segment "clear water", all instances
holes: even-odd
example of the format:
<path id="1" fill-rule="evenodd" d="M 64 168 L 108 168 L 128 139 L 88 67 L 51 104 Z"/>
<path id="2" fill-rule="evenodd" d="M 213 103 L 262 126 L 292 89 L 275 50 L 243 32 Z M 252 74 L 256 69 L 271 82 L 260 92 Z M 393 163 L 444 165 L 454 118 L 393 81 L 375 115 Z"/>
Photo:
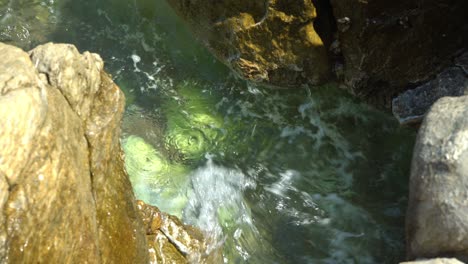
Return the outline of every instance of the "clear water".
<path id="1" fill-rule="evenodd" d="M 106 69 L 127 95 L 127 108 L 124 120 L 122 144 L 126 153 L 126 163 L 137 197 L 179 216 L 187 223 L 196 225 L 216 239 L 214 246 L 224 246 L 225 263 L 395 263 L 402 259 L 404 251 L 404 215 L 407 199 L 407 178 L 414 136 L 412 131 L 401 129 L 391 116 L 373 109 L 352 98 L 333 84 L 317 87 L 299 87 L 293 90 L 270 90 L 238 80 L 226 67 L 215 60 L 193 37 L 163 0 L 98 0 L 66 1 L 0 0 L 0 40 L 27 49 L 48 41 L 73 43 L 82 51 L 88 50 L 99 53 L 106 62 Z"/>

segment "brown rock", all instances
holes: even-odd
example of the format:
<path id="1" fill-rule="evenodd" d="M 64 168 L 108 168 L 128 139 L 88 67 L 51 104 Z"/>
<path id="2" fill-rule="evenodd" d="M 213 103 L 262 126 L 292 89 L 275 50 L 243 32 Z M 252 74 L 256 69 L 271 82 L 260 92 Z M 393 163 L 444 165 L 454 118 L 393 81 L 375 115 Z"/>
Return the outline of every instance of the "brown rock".
<path id="1" fill-rule="evenodd" d="M 265 0 L 261 1 L 241 0 L 215 1 L 198 1 L 168 0 L 172 7 L 185 19 L 196 34 L 220 60 L 230 67 L 242 77 L 252 81 L 275 86 L 292 86 L 296 87 L 301 84 L 318 84 L 328 79 L 330 72 L 327 51 L 322 40 L 314 28 L 314 21 L 317 17 L 315 8 L 311 0 L 304 0 L 293 2 L 282 0 Z"/>
<path id="2" fill-rule="evenodd" d="M 170 242 L 168 238 L 160 231 L 156 231 L 155 235 L 149 235 L 148 238 L 150 250 L 149 249 L 150 255 L 150 260 L 154 263 L 189 263 L 188 261 L 182 254 L 175 246 L 174 244 Z"/>
<path id="3" fill-rule="evenodd" d="M 423 122 L 417 138 L 413 156 L 410 180 L 409 204 L 406 219 L 407 254 L 409 259 L 420 258 L 430 258 L 440 256 L 455 257 L 463 261 L 468 261 L 468 206 L 467 202 L 468 190 L 468 96 L 460 97 L 445 97 L 438 100 L 432 107 Z"/>
<path id="4" fill-rule="evenodd" d="M 331 0 L 333 11 L 337 26 L 337 32 L 341 50 L 344 57 L 345 73 L 345 80 L 350 91 L 356 95 L 378 105 L 384 105 L 390 109 L 391 98 L 404 90 L 410 88 L 409 84 L 416 84 L 430 79 L 450 64 L 457 53 L 468 46 L 468 26 L 466 16 L 468 8 L 468 2 L 464 0 L 444 1 L 400 0 L 393 1 L 378 0 Z"/>
<path id="5" fill-rule="evenodd" d="M 149 235 L 155 235 L 160 228 L 162 223 L 162 215 L 160 211 L 157 207 L 149 205 L 138 199 L 137 203 L 138 209 L 144 225 L 146 228 L 146 234 Z"/>
<path id="6" fill-rule="evenodd" d="M 119 128 L 124 102 L 123 95 L 103 70 L 103 63 L 99 56 L 85 52 L 82 56 L 72 45 L 48 44 L 36 48 L 28 54 L 14 47 L 0 44 L 0 120 L 2 127 L 0 138 L 0 203 L 2 227 L 0 231 L 0 263 L 148 263 L 147 243 L 142 223 L 138 216 L 130 183 L 124 171 L 119 142 Z"/>
<path id="7" fill-rule="evenodd" d="M 177 217 L 160 212 L 158 208 L 144 203 L 143 201 L 137 201 L 139 211 L 147 231 L 147 236 L 149 243 L 150 260 L 156 263 L 167 263 L 169 259 L 175 263 L 199 263 L 201 264 L 222 263 L 222 247 L 213 243 L 198 229 L 192 226 L 184 225 Z"/>

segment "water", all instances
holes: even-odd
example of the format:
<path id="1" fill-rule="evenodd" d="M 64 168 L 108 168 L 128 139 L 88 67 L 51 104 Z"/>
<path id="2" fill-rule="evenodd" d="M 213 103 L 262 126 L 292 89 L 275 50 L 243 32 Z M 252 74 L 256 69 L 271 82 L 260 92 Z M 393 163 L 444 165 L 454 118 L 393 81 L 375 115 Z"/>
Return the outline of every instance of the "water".
<path id="1" fill-rule="evenodd" d="M 227 68 L 215 60 L 191 35 L 163 0 L 102 0 L 66 1 L 0 0 L 0 40 L 28 49 L 47 41 L 74 43 L 81 51 L 89 50 L 101 54 L 106 63 L 106 68 L 126 94 L 127 106 L 123 124 L 122 144 L 126 154 L 126 163 L 137 197 L 180 217 L 187 223 L 198 226 L 215 239 L 214 247 L 223 246 L 225 263 L 396 263 L 404 257 L 404 216 L 407 200 L 407 184 L 414 132 L 400 128 L 391 116 L 373 109 L 352 98 L 333 84 L 317 87 L 299 87 L 294 90 L 270 90 L 238 80 Z"/>

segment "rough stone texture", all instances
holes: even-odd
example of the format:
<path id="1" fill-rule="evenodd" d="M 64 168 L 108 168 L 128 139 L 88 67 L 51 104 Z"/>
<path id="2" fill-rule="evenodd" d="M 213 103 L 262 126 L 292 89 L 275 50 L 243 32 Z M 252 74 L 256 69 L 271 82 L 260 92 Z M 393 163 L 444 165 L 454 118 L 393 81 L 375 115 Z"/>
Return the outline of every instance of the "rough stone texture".
<path id="1" fill-rule="evenodd" d="M 468 8 L 468 1 L 464 0 L 441 1 L 433 0 L 398 0 L 394 1 L 380 0 L 331 0 L 334 15 L 337 23 L 339 44 L 344 60 L 344 69 L 345 81 L 354 94 L 376 104 L 390 107 L 392 97 L 409 88 L 407 84 L 414 84 L 429 80 L 442 69 L 453 63 L 453 59 L 461 49 L 468 47 L 468 27 L 466 16 Z"/>
<path id="2" fill-rule="evenodd" d="M 452 67 L 445 70 L 434 79 L 414 89 L 404 92 L 392 100 L 392 111 L 397 120 L 402 124 L 420 123 L 427 112 L 434 103 L 439 99 L 445 96 L 457 96 L 468 95 L 468 75 L 464 72 L 462 68 Z"/>
<path id="3" fill-rule="evenodd" d="M 430 259 L 418 260 L 406 262 L 402 262 L 399 264 L 462 264 L 464 263 L 454 258 L 437 258 L 435 259 Z"/>
<path id="4" fill-rule="evenodd" d="M 244 78 L 252 81 L 275 86 L 297 86 L 301 84 L 316 84 L 322 82 L 328 78 L 330 73 L 327 51 L 322 40 L 314 28 L 314 21 L 317 17 L 316 10 L 311 0 L 290 1 L 284 0 L 261 0 L 255 1 L 247 0 L 207 1 L 167 0 L 171 5 L 189 25 L 197 35 L 219 59 Z"/>
<path id="5" fill-rule="evenodd" d="M 406 225 L 407 249 L 408 259 L 421 258 L 430 258 L 440 256 L 448 256 L 455 257 L 463 261 L 468 261 L 468 109 L 468 96 L 460 97 L 445 97 L 440 99 L 434 104 L 424 120 L 419 132 L 414 151 L 410 180 L 409 206 L 407 213 Z"/>
<path id="6" fill-rule="evenodd" d="M 212 244 L 199 230 L 191 226 L 185 225 L 176 217 L 160 212 L 158 208 L 144 203 L 142 200 L 137 202 L 140 214 L 146 228 L 146 232 L 149 243 L 150 260 L 154 263 L 223 263 L 221 248 L 219 245 Z"/>
<path id="7" fill-rule="evenodd" d="M 86 52 L 81 55 L 72 45 L 48 44 L 37 47 L 28 54 L 17 48 L 0 43 L 0 122 L 2 126 L 0 133 L 0 219 L 0 263 L 147 263 L 149 259 L 146 238 L 142 221 L 138 216 L 130 183 L 124 171 L 119 141 L 119 127 L 124 105 L 123 94 L 103 70 L 103 63 L 98 55 Z"/>

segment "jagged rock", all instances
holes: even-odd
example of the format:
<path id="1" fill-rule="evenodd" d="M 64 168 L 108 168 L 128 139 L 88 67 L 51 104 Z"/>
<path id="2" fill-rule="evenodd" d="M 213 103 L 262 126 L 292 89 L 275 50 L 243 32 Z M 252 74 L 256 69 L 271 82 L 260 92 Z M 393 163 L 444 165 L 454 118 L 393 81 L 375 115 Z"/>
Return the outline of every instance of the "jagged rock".
<path id="1" fill-rule="evenodd" d="M 443 69 L 453 63 L 452 59 L 456 56 L 458 52 L 468 46 L 468 26 L 466 18 L 466 11 L 468 7 L 468 2 L 464 0 L 442 1 L 398 0 L 394 1 L 360 0 L 331 0 L 334 15 L 338 29 L 337 33 L 342 54 L 344 58 L 344 67 L 345 82 L 349 85 L 348 89 L 358 96 L 378 105 L 384 105 L 389 108 L 391 103 L 391 98 L 404 90 L 409 89 L 408 84 L 414 84 L 429 80 Z"/>
<path id="2" fill-rule="evenodd" d="M 120 131 L 119 127 L 124 105 L 123 94 L 103 70 L 103 63 L 99 56 L 87 52 L 80 54 L 74 46 L 62 44 L 48 44 L 37 47 L 28 54 L 15 47 L 0 44 L 0 120 L 2 127 L 0 134 L 0 219 L 2 226 L 0 230 L 0 262 L 5 263 L 148 263 L 147 242 L 142 222 L 138 215 L 131 186 L 123 167 L 123 161 L 119 143 Z"/>
<path id="3" fill-rule="evenodd" d="M 149 243 L 150 253 L 150 258 L 153 263 L 167 263 L 169 260 L 175 263 L 223 263 L 220 245 L 213 244 L 196 228 L 184 224 L 176 217 L 160 212 L 158 208 L 144 203 L 143 201 L 138 201 L 137 204 L 142 218 L 147 231 L 146 232 Z"/>
<path id="4" fill-rule="evenodd" d="M 392 100 L 392 110 L 394 115 L 401 124 L 420 123 L 427 112 L 434 103 L 439 99 L 445 96 L 460 96 L 468 94 L 468 76 L 461 68 L 455 67 L 450 67 L 441 73 L 434 79 L 414 89 L 404 92 Z"/>
<path id="5" fill-rule="evenodd" d="M 327 51 L 322 40 L 314 28 L 314 21 L 317 17 L 316 10 L 311 0 L 305 0 L 293 2 L 282 0 L 264 0 L 260 1 L 244 0 L 212 1 L 201 1 L 167 0 L 171 5 L 188 24 L 198 36 L 219 59 L 230 67 L 242 77 L 249 80 L 275 86 L 297 86 L 301 84 L 316 84 L 322 82 L 328 78 L 330 73 Z"/>
<path id="6" fill-rule="evenodd" d="M 419 260 L 406 262 L 402 262 L 399 264 L 462 264 L 464 263 L 454 258 L 437 258 L 435 259 L 429 259 Z"/>
<path id="7" fill-rule="evenodd" d="M 407 249 L 408 259 L 421 258 L 430 258 L 440 256 L 446 256 L 455 257 L 463 261 L 468 261 L 468 209 L 467 205 L 468 189 L 468 96 L 460 97 L 445 97 L 438 100 L 432 107 L 425 118 L 419 132 L 414 150 L 410 180 L 409 208 L 407 212 L 406 227 Z"/>

